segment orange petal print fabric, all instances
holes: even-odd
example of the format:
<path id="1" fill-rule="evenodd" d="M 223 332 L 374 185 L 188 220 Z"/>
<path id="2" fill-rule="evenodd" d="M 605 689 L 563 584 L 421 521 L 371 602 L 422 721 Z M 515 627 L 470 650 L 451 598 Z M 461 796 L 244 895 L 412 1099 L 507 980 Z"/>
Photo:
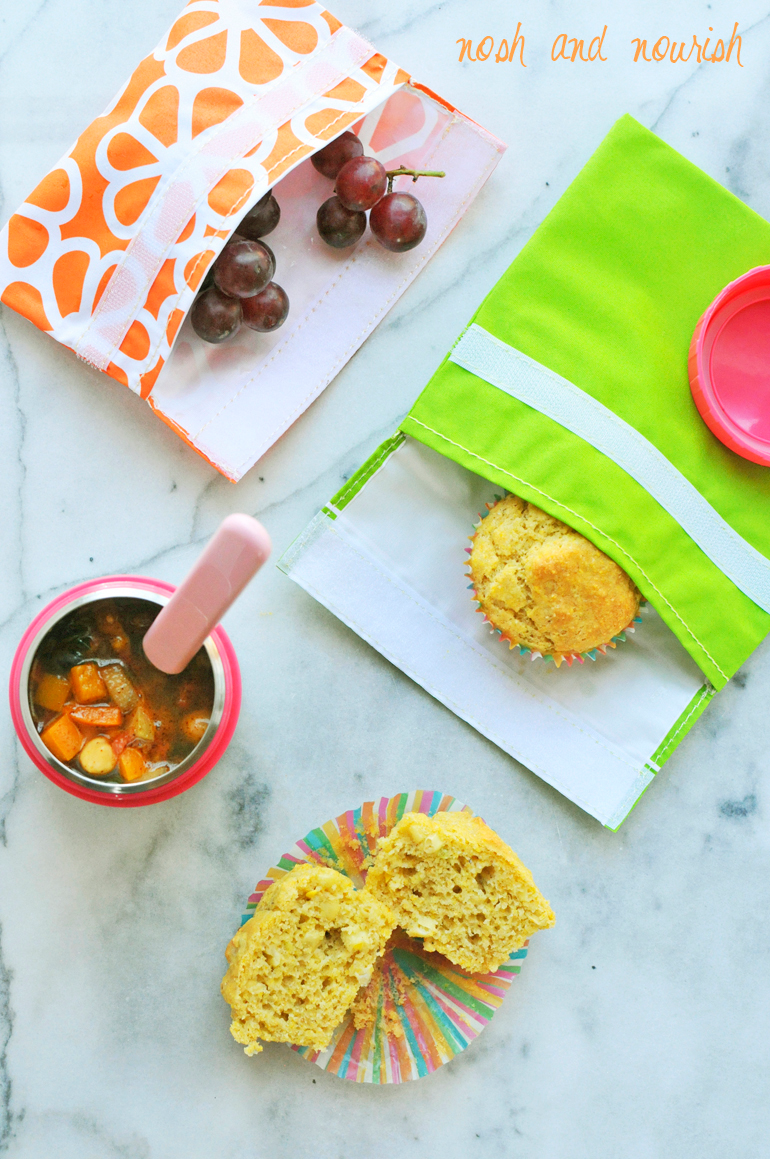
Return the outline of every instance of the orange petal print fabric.
<path id="1" fill-rule="evenodd" d="M 147 398 L 164 366 L 182 321 L 207 270 L 244 213 L 286 172 L 397 91 L 409 78 L 312 0 L 192 0 L 151 54 L 143 60 L 108 109 L 85 130 L 72 149 L 38 185 L 0 234 L 0 299 L 99 369 Z"/>

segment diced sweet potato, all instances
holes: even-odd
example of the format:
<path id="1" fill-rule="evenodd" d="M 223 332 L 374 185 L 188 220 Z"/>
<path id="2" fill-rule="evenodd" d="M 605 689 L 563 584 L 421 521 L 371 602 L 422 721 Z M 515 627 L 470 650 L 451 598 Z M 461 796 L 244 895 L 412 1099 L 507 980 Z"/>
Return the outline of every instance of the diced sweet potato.
<path id="1" fill-rule="evenodd" d="M 126 728 L 136 740 L 145 743 L 152 743 L 155 737 L 155 726 L 152 718 L 143 705 L 139 704 L 131 714 L 126 723 Z"/>
<path id="2" fill-rule="evenodd" d="M 70 687 L 70 681 L 65 677 L 55 675 L 51 673 L 44 673 L 36 686 L 34 696 L 35 703 L 44 709 L 59 713 L 66 702 Z"/>
<path id="3" fill-rule="evenodd" d="M 105 776 L 114 770 L 117 759 L 108 739 L 101 736 L 96 736 L 86 742 L 81 751 L 79 758 L 82 768 L 88 775 L 97 776 Z"/>
<path id="4" fill-rule="evenodd" d="M 75 697 L 80 704 L 88 704 L 98 701 L 107 699 L 107 688 L 100 674 L 98 666 L 93 663 L 84 663 L 73 667 L 70 671 L 70 677 Z"/>
<path id="5" fill-rule="evenodd" d="M 118 664 L 111 664 L 101 669 L 101 675 L 108 689 L 110 698 L 124 713 L 132 711 L 138 703 L 139 697 L 124 668 Z"/>
<path id="6" fill-rule="evenodd" d="M 55 757 L 65 763 L 70 762 L 79 751 L 83 742 L 83 736 L 77 726 L 71 719 L 69 715 L 65 714 L 56 718 L 45 728 L 41 734 L 42 741 Z"/>
<path id="7" fill-rule="evenodd" d="M 122 711 L 117 706 L 93 706 L 83 705 L 71 709 L 69 715 L 78 724 L 104 728 L 115 728 L 120 727 L 123 721 Z"/>
<path id="8" fill-rule="evenodd" d="M 120 755 L 118 759 L 119 771 L 124 780 L 130 782 L 141 779 L 145 775 L 146 766 L 144 758 L 139 749 L 131 747 L 124 750 Z"/>

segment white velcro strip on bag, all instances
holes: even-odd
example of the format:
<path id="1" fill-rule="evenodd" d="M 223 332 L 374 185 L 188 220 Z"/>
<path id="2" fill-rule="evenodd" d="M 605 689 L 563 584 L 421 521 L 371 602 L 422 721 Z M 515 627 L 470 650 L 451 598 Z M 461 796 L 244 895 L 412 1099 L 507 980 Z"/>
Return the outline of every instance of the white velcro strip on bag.
<path id="1" fill-rule="evenodd" d="M 734 530 L 674 465 L 643 435 L 608 408 L 572 383 L 474 323 L 469 327 L 452 352 L 450 360 L 553 420 L 590 444 L 628 473 L 668 512 L 714 564 L 746 595 L 765 611 L 770 613 L 770 561 Z"/>

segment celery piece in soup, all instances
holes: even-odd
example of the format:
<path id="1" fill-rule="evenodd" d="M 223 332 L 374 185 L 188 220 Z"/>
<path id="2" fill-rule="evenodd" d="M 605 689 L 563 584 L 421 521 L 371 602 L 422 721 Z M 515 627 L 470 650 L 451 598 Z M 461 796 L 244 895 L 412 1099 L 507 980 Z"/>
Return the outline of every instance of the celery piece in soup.
<path id="1" fill-rule="evenodd" d="M 132 711 L 139 702 L 139 697 L 124 668 L 118 664 L 105 666 L 101 670 L 101 675 L 106 685 L 113 703 L 125 713 Z"/>

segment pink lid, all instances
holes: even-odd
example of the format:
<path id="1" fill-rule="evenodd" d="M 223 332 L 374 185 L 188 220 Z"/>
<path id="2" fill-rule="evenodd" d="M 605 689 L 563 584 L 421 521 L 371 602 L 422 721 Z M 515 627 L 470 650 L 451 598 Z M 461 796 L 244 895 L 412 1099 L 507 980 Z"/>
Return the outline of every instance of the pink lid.
<path id="1" fill-rule="evenodd" d="M 770 465 L 770 265 L 751 270 L 725 287 L 704 313 L 695 329 L 690 348 L 688 369 L 692 394 L 701 416 L 714 434 L 729 448 L 745 458 L 763 465 Z"/>

